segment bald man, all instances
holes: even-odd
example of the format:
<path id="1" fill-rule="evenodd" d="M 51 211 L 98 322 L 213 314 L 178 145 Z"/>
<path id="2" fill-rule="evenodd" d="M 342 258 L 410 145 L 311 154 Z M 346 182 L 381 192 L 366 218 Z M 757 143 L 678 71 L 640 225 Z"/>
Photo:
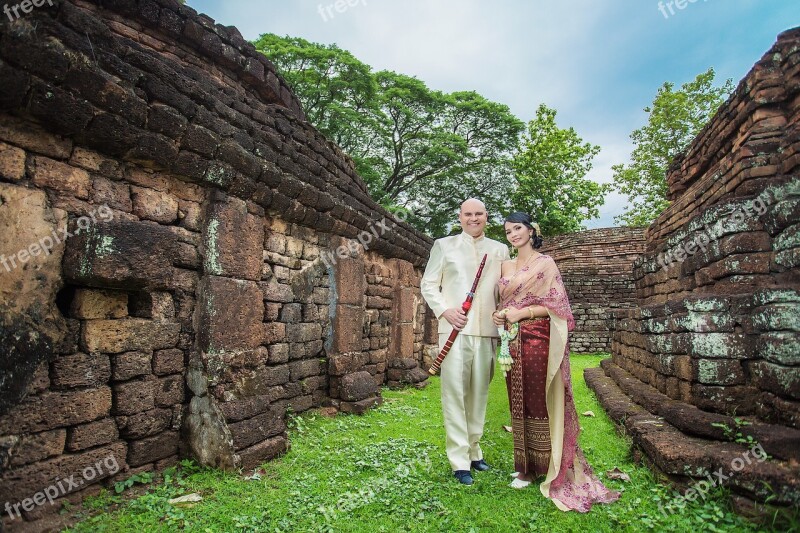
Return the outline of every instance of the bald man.
<path id="1" fill-rule="evenodd" d="M 470 470 L 488 470 L 479 442 L 483 433 L 489 386 L 493 373 L 494 353 L 498 331 L 490 316 L 496 307 L 496 289 L 502 261 L 509 259 L 508 246 L 485 237 L 484 232 L 488 217 L 484 204 L 476 199 L 468 199 L 460 206 L 459 221 L 463 231 L 457 235 L 435 240 L 421 283 L 422 295 L 439 320 L 439 344 L 440 350 L 454 328 L 460 332 L 441 367 L 441 397 L 446 438 L 446 452 L 455 477 L 461 484 L 470 485 L 474 482 Z M 488 256 L 468 317 L 460 308 L 469 292 L 484 254 Z"/>

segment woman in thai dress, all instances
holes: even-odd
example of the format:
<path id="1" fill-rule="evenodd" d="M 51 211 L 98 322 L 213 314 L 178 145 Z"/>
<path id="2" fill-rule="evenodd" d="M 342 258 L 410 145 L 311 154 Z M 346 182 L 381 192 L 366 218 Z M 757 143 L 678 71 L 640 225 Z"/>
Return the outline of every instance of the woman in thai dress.
<path id="1" fill-rule="evenodd" d="M 567 294 L 558 269 L 552 258 L 535 250 L 542 245 L 540 229 L 526 213 L 514 212 L 505 219 L 505 230 L 508 241 L 519 251 L 516 259 L 503 262 L 499 284 L 500 308 L 492 317 L 506 338 L 506 364 L 511 364 L 506 378 L 512 421 L 516 477 L 510 485 L 515 488 L 525 488 L 538 477 L 545 476 L 540 488 L 542 494 L 553 501 L 559 509 L 587 512 L 594 503 L 611 503 L 619 497 L 619 493 L 607 489 L 593 473 L 578 444 L 579 425 L 572 392 L 569 358 L 568 332 L 574 329 L 574 321 Z"/>

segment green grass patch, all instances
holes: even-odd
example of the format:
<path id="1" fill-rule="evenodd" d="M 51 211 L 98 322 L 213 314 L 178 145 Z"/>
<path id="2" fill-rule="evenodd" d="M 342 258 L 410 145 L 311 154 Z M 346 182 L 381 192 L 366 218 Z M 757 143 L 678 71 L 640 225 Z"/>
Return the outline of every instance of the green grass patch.
<path id="1" fill-rule="evenodd" d="M 383 391 L 384 405 L 362 416 L 340 415 L 332 419 L 310 412 L 291 420 L 291 450 L 283 457 L 265 465 L 260 479 L 246 480 L 236 474 L 197 468 L 187 461 L 180 468 L 167 471 L 164 481 L 150 487 L 146 494 L 126 501 L 111 491 L 87 500 L 84 513 L 96 513 L 74 527 L 73 531 L 194 531 L 198 532 L 251 531 L 291 532 L 298 531 L 386 532 L 403 531 L 563 531 L 606 532 L 635 531 L 756 531 L 755 527 L 729 510 L 723 491 L 717 491 L 704 501 L 689 503 L 679 513 L 665 514 L 658 508 L 673 499 L 673 491 L 660 484 L 649 470 L 632 462 L 627 439 L 619 435 L 583 380 L 583 369 L 598 366 L 602 356 L 572 356 L 574 391 L 578 412 L 593 411 L 596 417 L 580 417 L 583 430 L 580 441 L 588 460 L 607 485 L 624 493 L 615 504 L 595 506 L 589 514 L 563 513 L 540 494 L 536 483 L 521 491 L 509 487 L 513 465 L 511 434 L 502 427 L 511 424 L 503 374 L 497 373 L 491 385 L 485 433 L 482 446 L 491 471 L 476 473 L 474 486 L 462 486 L 453 478 L 445 453 L 438 377 L 424 390 Z M 192 493 L 199 493 L 204 500 L 191 506 L 170 505 L 168 499 Z M 606 479 L 603 473 L 617 466 L 631 477 L 630 483 Z M 114 506 L 116 511 L 99 513 Z"/>

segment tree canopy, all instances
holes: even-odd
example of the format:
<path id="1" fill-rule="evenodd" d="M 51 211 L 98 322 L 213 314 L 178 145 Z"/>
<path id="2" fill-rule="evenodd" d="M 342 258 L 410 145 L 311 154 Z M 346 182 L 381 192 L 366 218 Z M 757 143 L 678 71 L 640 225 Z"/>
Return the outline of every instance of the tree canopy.
<path id="1" fill-rule="evenodd" d="M 669 205 L 667 197 L 666 171 L 673 159 L 685 149 L 707 123 L 734 88 L 731 78 L 720 87 L 713 87 L 715 73 L 712 67 L 700 74 L 692 81 L 684 84 L 676 91 L 672 83 L 666 82 L 659 88 L 651 106 L 643 108 L 649 115 L 647 124 L 630 135 L 634 145 L 630 164 L 620 164 L 612 166 L 614 187 L 629 198 L 627 210 L 615 219 L 619 223 L 632 226 L 647 226 Z"/>
<path id="2" fill-rule="evenodd" d="M 323 45 L 296 38 L 264 34 L 253 44 L 268 56 L 301 100 L 310 122 L 349 154 L 375 200 L 388 207 L 403 207 L 410 213 L 409 222 L 434 237 L 445 235 L 457 224 L 456 215 L 460 203 L 467 197 L 481 198 L 495 218 L 513 209 L 530 210 L 548 234 L 579 230 L 585 220 L 596 216 L 606 188 L 584 179 L 598 148 L 582 141 L 572 129 L 562 131 L 555 126 L 555 111 L 542 106 L 525 131 L 525 124 L 512 114 L 507 105 L 491 101 L 474 91 L 446 93 L 429 88 L 421 79 L 389 71 L 372 72 L 371 67 L 335 45 Z"/>
<path id="3" fill-rule="evenodd" d="M 600 152 L 600 147 L 583 141 L 573 128 L 563 129 L 556 125 L 556 111 L 542 104 L 537 110 L 536 117 L 529 122 L 521 145 L 513 160 L 517 183 L 512 202 L 514 209 L 531 213 L 545 235 L 555 235 L 583 230 L 582 221 L 597 217 L 609 185 L 597 183 L 585 178 L 592 167 L 592 160 Z"/>

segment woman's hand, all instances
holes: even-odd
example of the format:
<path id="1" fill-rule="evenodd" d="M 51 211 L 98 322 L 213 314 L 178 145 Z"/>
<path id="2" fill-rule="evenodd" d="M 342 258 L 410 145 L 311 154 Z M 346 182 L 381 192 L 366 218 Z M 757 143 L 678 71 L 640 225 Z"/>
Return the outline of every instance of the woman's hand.
<path id="1" fill-rule="evenodd" d="M 507 322 L 512 324 L 524 319 L 529 318 L 529 313 L 528 308 L 517 309 L 515 308 L 507 308 L 493 313 L 492 318 L 496 326 L 501 327 Z"/>
<path id="2" fill-rule="evenodd" d="M 530 314 L 528 309 L 529 308 L 525 307 L 521 309 L 510 308 L 506 314 L 506 319 L 510 324 L 516 323 L 524 319 L 529 318 Z"/>

